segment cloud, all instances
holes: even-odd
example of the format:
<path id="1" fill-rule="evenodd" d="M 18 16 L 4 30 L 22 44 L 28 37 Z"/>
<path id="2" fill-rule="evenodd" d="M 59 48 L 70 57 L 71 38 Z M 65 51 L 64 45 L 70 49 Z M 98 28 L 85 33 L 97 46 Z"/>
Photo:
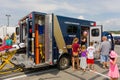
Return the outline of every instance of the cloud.
<path id="1" fill-rule="evenodd" d="M 112 30 L 110 31 L 117 30 L 115 31 L 120 30 L 120 18 L 115 18 L 106 20 L 100 21 L 99 21 L 96 23 L 101 25 L 102 24 L 103 25 L 103 29 L 108 31 Z"/>
<path id="2" fill-rule="evenodd" d="M 85 19 L 84 16 L 79 16 L 78 19 Z"/>
<path id="3" fill-rule="evenodd" d="M 19 19 L 24 16 L 28 14 L 32 11 L 35 11 L 49 13 L 55 13 L 66 16 L 76 17 L 80 19 L 85 19 L 90 20 L 97 21 L 98 24 L 102 24 L 104 26 L 104 30 L 111 30 L 116 29 L 114 30 L 120 29 L 119 27 L 120 25 L 119 20 L 120 22 L 120 17 L 119 15 L 116 19 L 115 17 L 116 15 L 114 13 L 120 14 L 120 8 L 119 6 L 120 0 L 99 0 L 101 1 L 95 0 L 90 0 L 88 3 L 88 0 L 75 0 L 77 1 L 69 0 L 59 0 L 61 1 L 55 0 L 1 0 L 0 3 L 1 1 L 0 9 L 1 7 L 0 16 L 1 20 L 0 21 L 0 26 L 1 24 L 5 24 L 7 23 L 6 19 L 5 14 L 10 14 L 12 15 L 10 19 L 13 19 L 10 22 L 10 24 L 14 25 L 14 24 L 16 25 Z M 113 16 L 114 14 L 114 18 Z"/>
<path id="4" fill-rule="evenodd" d="M 105 24 L 114 25 L 120 26 L 120 19 L 115 18 L 117 19 L 113 19 L 107 20 L 106 19 Z"/>
<path id="5" fill-rule="evenodd" d="M 14 9 L 16 8 L 17 9 L 35 10 L 40 10 L 49 12 L 47 11 L 54 11 L 59 9 L 63 9 L 67 11 L 70 11 L 74 13 L 81 13 L 98 14 L 103 13 L 107 11 L 111 12 L 112 11 L 119 12 L 120 8 L 119 5 L 120 1 L 118 0 L 102 0 L 99 2 L 95 0 L 92 0 L 88 2 L 87 0 L 81 1 L 83 0 L 76 0 L 75 2 L 67 0 L 63 1 L 49 0 L 34 0 L 36 1 L 32 0 L 15 0 L 17 1 L 11 0 L 13 1 L 9 0 L 1 0 L 1 4 L 0 6 L 9 8 Z"/>
<path id="6" fill-rule="evenodd" d="M 89 1 L 89 4 L 87 0 L 84 1 L 80 0 L 81 1 L 77 0 L 75 2 L 67 0 L 63 1 L 49 0 L 34 0 L 36 1 L 32 0 L 19 0 L 15 1 L 7 0 L 2 0 L 1 3 L 1 5 L 0 6 L 4 8 L 5 6 L 5 8 L 16 9 L 24 9 L 28 11 L 33 11 L 31 10 L 35 11 L 33 10 L 37 11 L 52 12 L 52 11 L 54 12 L 61 9 L 65 10 L 65 12 L 70 11 L 73 13 L 80 14 L 99 15 L 97 14 L 105 13 L 106 11 L 110 12 L 114 11 L 116 12 L 120 12 L 119 10 L 120 10 L 119 4 L 120 2 L 119 0 L 113 1 L 115 0 L 102 0 L 99 2 L 95 0 L 93 0 Z"/>
<path id="7" fill-rule="evenodd" d="M 46 11 L 55 10 L 56 9 L 56 5 L 54 4 L 45 3 L 43 0 L 38 1 L 40 0 L 35 1 L 33 0 L 20 0 L 16 1 L 4 0 L 6 1 L 1 1 L 2 4 L 0 6 L 4 8 L 15 9 L 23 9 L 29 11 L 33 10 L 34 12 L 34 10 L 38 11 L 36 10 L 41 11 L 39 10 Z"/>

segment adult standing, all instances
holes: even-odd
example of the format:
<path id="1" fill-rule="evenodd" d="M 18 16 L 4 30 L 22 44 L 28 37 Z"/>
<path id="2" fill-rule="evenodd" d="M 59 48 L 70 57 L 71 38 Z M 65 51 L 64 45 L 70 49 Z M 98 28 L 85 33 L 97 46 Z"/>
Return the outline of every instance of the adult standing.
<path id="1" fill-rule="evenodd" d="M 83 35 L 81 39 L 81 46 L 84 45 L 87 47 L 86 44 L 87 46 L 87 36 L 88 34 L 86 30 L 85 32 L 84 30 Z"/>
<path id="2" fill-rule="evenodd" d="M 108 41 L 106 36 L 103 36 L 102 38 L 102 42 L 100 46 L 100 56 L 103 68 L 106 69 L 104 68 L 108 68 L 109 55 L 110 49 L 111 51 L 111 46 L 109 41 Z"/>
<path id="3" fill-rule="evenodd" d="M 6 36 L 5 35 L 2 45 L 3 46 L 7 45 L 6 44 L 6 40 L 9 39 L 9 35 L 7 33 Z"/>
<path id="4" fill-rule="evenodd" d="M 79 70 L 79 51 L 80 47 L 78 43 L 79 41 L 79 39 L 78 38 L 74 38 L 72 45 L 72 66 L 74 71 L 75 69 L 75 62 L 77 63 L 77 67 Z"/>

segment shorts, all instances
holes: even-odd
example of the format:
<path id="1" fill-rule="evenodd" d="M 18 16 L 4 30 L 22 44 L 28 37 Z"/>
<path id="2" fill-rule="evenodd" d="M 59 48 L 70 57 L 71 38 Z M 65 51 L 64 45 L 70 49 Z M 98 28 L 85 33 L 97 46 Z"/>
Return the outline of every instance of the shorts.
<path id="1" fill-rule="evenodd" d="M 108 62 L 109 60 L 109 56 L 107 55 L 100 55 L 101 62 Z"/>
<path id="2" fill-rule="evenodd" d="M 87 64 L 94 64 L 94 59 L 87 59 Z"/>
<path id="3" fill-rule="evenodd" d="M 72 53 L 72 57 L 77 58 L 79 57 L 78 53 L 74 53 L 73 55 Z"/>
<path id="4" fill-rule="evenodd" d="M 77 55 L 72 55 L 72 57 L 76 58 L 80 57 Z"/>

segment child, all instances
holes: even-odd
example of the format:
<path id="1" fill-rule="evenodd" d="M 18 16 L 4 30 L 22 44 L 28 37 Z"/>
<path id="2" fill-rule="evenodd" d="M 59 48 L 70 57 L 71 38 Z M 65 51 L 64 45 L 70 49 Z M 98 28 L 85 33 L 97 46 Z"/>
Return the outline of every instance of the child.
<path id="1" fill-rule="evenodd" d="M 118 65 L 116 64 L 118 55 L 117 54 L 115 51 L 111 51 L 110 54 L 110 65 L 108 75 L 110 78 L 110 80 L 117 80 L 119 78 L 119 74 Z"/>
<path id="2" fill-rule="evenodd" d="M 93 44 L 93 45 L 95 49 L 94 59 L 100 59 L 99 46 L 100 46 L 98 42 L 96 40 Z"/>
<path id="3" fill-rule="evenodd" d="M 75 69 L 75 61 L 77 64 L 77 69 L 79 69 L 79 50 L 80 48 L 78 43 L 79 39 L 78 38 L 74 38 L 72 46 L 72 66 L 74 71 Z"/>
<path id="4" fill-rule="evenodd" d="M 85 45 L 82 45 L 81 50 L 81 56 L 80 67 L 84 70 L 82 71 L 86 71 L 87 64 L 86 60 L 87 56 L 87 52 L 86 47 Z"/>
<path id="5" fill-rule="evenodd" d="M 90 46 L 87 48 L 88 54 L 87 55 L 87 59 L 88 69 L 90 69 L 94 70 L 94 64 L 93 66 L 94 62 L 94 56 L 95 48 L 93 46 L 93 42 L 90 42 Z"/>

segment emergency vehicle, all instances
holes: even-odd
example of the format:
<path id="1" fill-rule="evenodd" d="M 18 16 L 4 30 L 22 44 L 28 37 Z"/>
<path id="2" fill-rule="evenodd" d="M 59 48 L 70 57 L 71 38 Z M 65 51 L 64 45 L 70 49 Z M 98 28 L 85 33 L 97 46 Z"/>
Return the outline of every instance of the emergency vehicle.
<path id="1" fill-rule="evenodd" d="M 74 18 L 62 16 L 56 15 L 52 13 L 52 14 L 43 13 L 39 12 L 31 12 L 31 13 L 19 20 L 19 26 L 16 30 L 16 35 L 18 35 L 20 39 L 20 43 L 25 43 L 25 52 L 23 52 L 21 57 L 22 61 L 18 60 L 19 64 L 25 65 L 23 66 L 26 67 L 32 67 L 45 66 L 58 64 L 57 65 L 59 69 L 64 69 L 69 67 L 71 62 L 71 53 L 72 55 L 71 48 L 72 42 L 75 37 L 79 38 L 79 45 L 81 42 L 81 38 L 83 34 L 84 31 L 86 31 L 88 35 L 87 36 L 87 46 L 89 46 L 89 44 L 91 41 L 100 43 L 102 35 L 111 35 L 112 34 L 102 34 L 102 26 L 97 26 L 95 21 L 85 20 Z M 18 57 L 17 59 L 19 59 Z"/>

